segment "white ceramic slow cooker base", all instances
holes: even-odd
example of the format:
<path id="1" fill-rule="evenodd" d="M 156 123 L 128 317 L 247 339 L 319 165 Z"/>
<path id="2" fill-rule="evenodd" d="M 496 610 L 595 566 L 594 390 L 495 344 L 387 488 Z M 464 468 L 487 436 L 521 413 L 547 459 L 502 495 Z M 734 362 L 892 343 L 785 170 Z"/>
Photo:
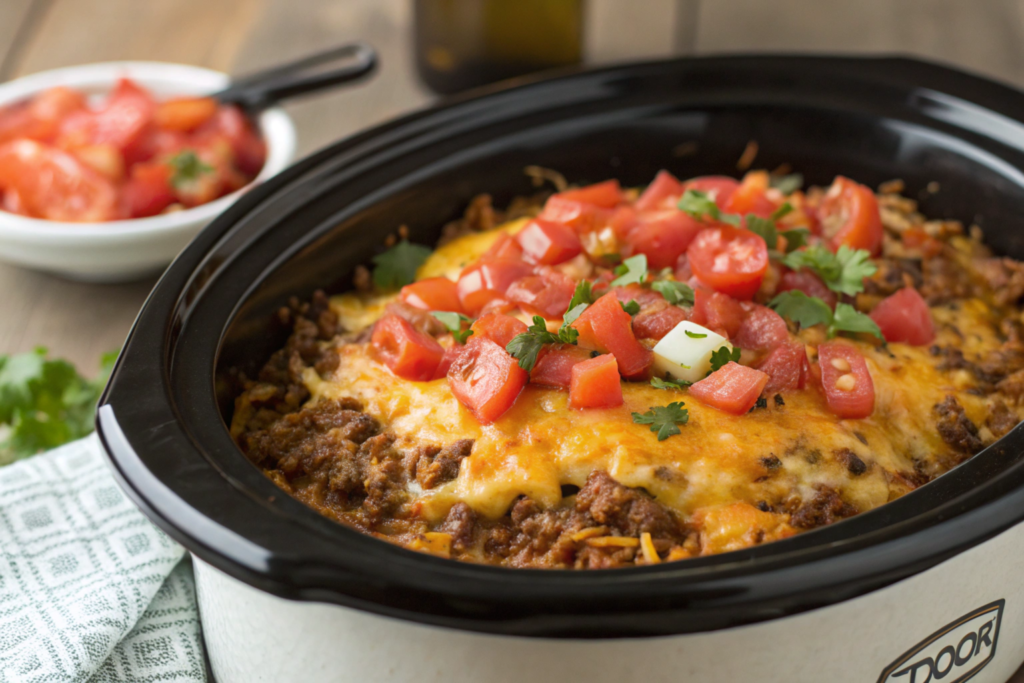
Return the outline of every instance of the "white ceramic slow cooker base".
<path id="1" fill-rule="evenodd" d="M 881 590 L 836 605 L 777 620 L 715 632 L 655 638 L 608 640 L 531 639 L 489 635 L 421 625 L 339 606 L 286 600 L 261 592 L 199 561 L 195 562 L 198 597 L 206 645 L 217 683 L 250 683 L 257 681 L 340 682 L 546 683 L 623 681 L 729 683 L 740 681 L 860 683 L 957 683 L 976 670 L 971 683 L 1004 683 L 1024 660 L 1024 586 L 1021 558 L 1024 553 L 1024 523 L 929 570 Z M 938 632 L 944 632 L 918 652 L 902 657 Z M 987 606 L 991 607 L 964 622 L 962 618 Z M 994 654 L 985 642 L 991 638 Z M 958 647 L 960 664 L 953 657 Z"/>

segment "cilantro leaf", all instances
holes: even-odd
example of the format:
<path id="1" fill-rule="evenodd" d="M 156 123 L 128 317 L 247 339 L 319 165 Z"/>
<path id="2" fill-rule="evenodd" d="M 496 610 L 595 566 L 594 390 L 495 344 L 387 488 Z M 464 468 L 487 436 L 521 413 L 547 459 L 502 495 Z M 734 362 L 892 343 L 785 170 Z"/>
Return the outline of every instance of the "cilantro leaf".
<path id="1" fill-rule="evenodd" d="M 568 328 L 585 310 L 590 305 L 586 303 L 582 303 L 572 306 L 570 301 L 570 307 L 564 315 L 563 318 L 563 327 Z"/>
<path id="2" fill-rule="evenodd" d="M 791 290 L 779 294 L 770 301 L 768 305 L 780 315 L 800 324 L 804 329 L 817 324 L 831 324 L 833 317 L 832 310 L 824 301 L 816 297 L 811 297 L 798 290 Z"/>
<path id="3" fill-rule="evenodd" d="M 668 376 L 664 379 L 657 377 L 653 377 L 650 382 L 653 387 L 658 389 L 675 390 L 686 388 L 690 386 L 692 382 L 681 380 L 673 379 Z"/>
<path id="4" fill-rule="evenodd" d="M 647 258 L 645 254 L 639 254 L 624 260 L 620 265 L 615 268 L 614 272 L 618 277 L 611 282 L 611 287 L 621 286 L 631 284 L 640 284 L 644 282 L 648 273 Z"/>
<path id="5" fill-rule="evenodd" d="M 587 280 L 580 280 L 576 285 L 575 289 L 567 310 L 571 311 L 581 304 L 592 304 L 594 301 L 592 291 L 592 283 Z"/>
<path id="6" fill-rule="evenodd" d="M 528 372 L 532 371 L 536 363 L 540 351 L 544 344 L 564 343 L 569 344 L 575 344 L 578 337 L 578 331 L 568 325 L 586 308 L 586 304 L 581 304 L 565 314 L 565 319 L 575 312 L 575 317 L 563 323 L 557 335 L 552 333 L 547 330 L 545 318 L 538 316 L 533 316 L 533 325 L 529 326 L 527 332 L 518 335 L 511 340 L 506 347 L 507 351 L 518 360 L 519 366 Z"/>
<path id="7" fill-rule="evenodd" d="M 872 334 L 884 342 L 884 338 L 877 324 L 867 315 L 858 311 L 851 305 L 841 302 L 837 304 L 833 319 L 828 331 L 828 337 L 833 337 L 839 332 L 864 333 Z"/>
<path id="8" fill-rule="evenodd" d="M 452 334 L 456 342 L 460 344 L 465 344 L 469 336 L 475 333 L 470 329 L 462 330 L 462 323 L 467 322 L 472 323 L 472 319 L 464 315 L 455 312 L 439 311 L 434 311 L 430 313 L 443 324 Z"/>
<path id="9" fill-rule="evenodd" d="M 633 316 L 637 315 L 640 312 L 641 308 L 639 304 L 636 300 L 630 300 L 629 302 L 625 303 L 620 302 L 620 305 L 624 311 Z"/>
<path id="10" fill-rule="evenodd" d="M 731 361 L 736 362 L 740 361 L 741 349 L 737 347 L 731 349 L 727 346 L 723 346 L 712 352 L 710 361 L 711 365 L 711 369 L 708 373 L 708 375 L 718 370 L 726 365 Z"/>
<path id="11" fill-rule="evenodd" d="M 417 270 L 424 263 L 431 253 L 430 249 L 424 246 L 411 243 L 404 239 L 388 250 L 373 257 L 372 261 L 375 265 L 372 276 L 375 286 L 383 290 L 397 289 L 411 283 L 415 280 Z"/>
<path id="12" fill-rule="evenodd" d="M 642 414 L 636 412 L 632 412 L 632 419 L 635 424 L 650 425 L 650 431 L 656 433 L 658 441 L 662 441 L 673 435 L 681 433 L 677 426 L 688 423 L 688 410 L 684 408 L 684 403 L 680 401 L 671 403 L 663 407 L 652 407 Z"/>
<path id="13" fill-rule="evenodd" d="M 815 272 L 831 290 L 852 296 L 862 291 L 864 278 L 872 276 L 878 269 L 870 260 L 870 254 L 865 250 L 854 250 L 843 244 L 834 254 L 822 245 L 811 245 L 804 249 L 787 254 L 783 260 L 784 264 L 794 270 L 805 267 Z"/>
<path id="14" fill-rule="evenodd" d="M 753 214 L 748 214 L 746 218 L 746 226 L 748 230 L 760 236 L 765 242 L 769 249 L 776 249 L 778 238 L 778 234 L 775 221 L 771 219 L 762 218 Z"/>
<path id="15" fill-rule="evenodd" d="M 670 304 L 692 306 L 694 302 L 694 291 L 687 283 L 667 280 L 659 280 L 652 283 L 651 288 L 661 294 Z"/>
<path id="16" fill-rule="evenodd" d="M 771 221 L 777 221 L 788 214 L 794 210 L 792 206 L 789 202 L 785 202 L 777 208 L 769 217 Z"/>
<path id="17" fill-rule="evenodd" d="M 189 184 L 196 181 L 202 175 L 214 171 L 213 167 L 202 161 L 193 149 L 183 149 L 168 160 L 172 170 L 169 182 L 176 189 L 180 189 Z"/>
<path id="18" fill-rule="evenodd" d="M 684 192 L 677 205 L 678 208 L 697 220 L 702 220 L 706 217 L 716 221 L 721 221 L 737 227 L 741 221 L 740 215 L 728 214 L 722 212 L 714 200 L 709 197 L 705 192 L 689 189 Z"/>
<path id="19" fill-rule="evenodd" d="M 779 235 L 786 239 L 786 254 L 790 253 L 799 248 L 806 246 L 807 242 L 807 236 L 810 234 L 808 229 L 804 228 L 796 228 L 780 232 Z"/>
<path id="20" fill-rule="evenodd" d="M 780 176 L 770 176 L 769 179 L 770 186 L 778 190 L 784 195 L 788 195 L 798 190 L 802 187 L 804 180 L 802 174 L 797 173 Z"/>

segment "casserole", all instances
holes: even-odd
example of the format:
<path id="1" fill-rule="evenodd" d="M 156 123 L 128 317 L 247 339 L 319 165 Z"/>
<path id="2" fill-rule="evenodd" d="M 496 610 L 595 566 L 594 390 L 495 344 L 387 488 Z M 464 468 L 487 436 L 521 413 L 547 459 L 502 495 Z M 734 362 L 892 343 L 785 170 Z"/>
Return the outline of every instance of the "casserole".
<path id="1" fill-rule="evenodd" d="M 224 426 L 230 411 L 229 368 L 249 371 L 282 344 L 285 331 L 267 324 L 292 294 L 307 298 L 322 285 L 339 292 L 388 232 L 404 222 L 413 241 L 432 243 L 440 227 L 480 191 L 493 192 L 499 205 L 531 189 L 518 170 L 531 163 L 557 169 L 580 182 L 614 176 L 639 185 L 665 165 L 681 175 L 730 172 L 749 139 L 759 140 L 763 164 L 790 163 L 819 185 L 841 172 L 873 185 L 900 176 L 914 194 L 936 181 L 943 190 L 923 197 L 923 213 L 980 223 L 996 251 L 1020 258 L 1024 248 L 1012 222 L 1024 206 L 1024 126 L 1014 118 L 1024 95 L 997 84 L 944 68 L 904 59 L 740 57 L 666 61 L 569 74 L 453 101 L 339 143 L 307 159 L 242 199 L 195 240 L 162 278 L 139 317 L 101 403 L 97 424 L 117 476 L 141 509 L 196 556 L 201 611 L 214 672 L 219 680 L 333 680 L 340 666 L 370 680 L 563 679 L 570 661 L 573 677 L 617 680 L 643 669 L 647 678 L 711 680 L 816 680 L 825 667 L 834 680 L 907 680 L 909 666 L 977 674 L 976 680 L 1004 680 L 1024 658 L 1024 616 L 1012 609 L 1022 590 L 1013 575 L 1024 505 L 1021 427 L 951 472 L 890 504 L 831 526 L 764 546 L 679 563 L 605 572 L 561 573 L 463 565 L 391 546 L 330 522 L 284 495 L 242 457 Z M 674 158 L 671 151 L 697 142 L 698 154 Z"/>

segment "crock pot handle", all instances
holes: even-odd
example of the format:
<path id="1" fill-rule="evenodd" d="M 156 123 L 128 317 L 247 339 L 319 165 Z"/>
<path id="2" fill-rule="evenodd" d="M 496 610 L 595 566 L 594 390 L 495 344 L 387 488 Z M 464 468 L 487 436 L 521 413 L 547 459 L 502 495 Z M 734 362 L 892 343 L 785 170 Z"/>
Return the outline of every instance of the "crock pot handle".
<path id="1" fill-rule="evenodd" d="M 224 104 L 236 104 L 250 111 L 261 110 L 287 99 L 362 78 L 372 73 L 377 65 L 377 54 L 372 47 L 364 43 L 350 43 L 285 64 L 234 80 L 228 88 L 211 96 Z"/>

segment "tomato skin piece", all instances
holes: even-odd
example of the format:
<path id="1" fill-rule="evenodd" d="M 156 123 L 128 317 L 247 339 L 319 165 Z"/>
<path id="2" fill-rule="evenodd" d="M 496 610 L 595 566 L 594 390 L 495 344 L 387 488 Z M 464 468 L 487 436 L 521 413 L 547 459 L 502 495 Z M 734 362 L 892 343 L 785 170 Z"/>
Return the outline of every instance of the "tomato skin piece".
<path id="1" fill-rule="evenodd" d="M 743 320 L 738 329 L 732 341 L 741 348 L 751 350 L 766 350 L 774 348 L 788 340 L 789 336 L 787 325 L 781 316 L 771 309 L 764 306 L 754 305 Z"/>
<path id="2" fill-rule="evenodd" d="M 481 424 L 492 424 L 512 406 L 530 377 L 506 350 L 492 340 L 485 337 L 471 338 L 453 363 L 447 375 L 448 382 L 452 392 L 462 405 L 468 409 Z"/>
<path id="3" fill-rule="evenodd" d="M 371 339 L 372 346 L 384 363 L 395 375 L 411 381 L 427 381 L 433 378 L 434 374 L 444 355 L 444 348 L 433 338 L 418 329 L 405 319 L 395 314 L 387 314 L 376 323 Z"/>
<path id="4" fill-rule="evenodd" d="M 857 348 L 847 343 L 834 341 L 821 344 L 818 348 L 819 365 L 821 377 L 821 383 L 829 409 L 840 418 L 849 419 L 861 419 L 869 417 L 874 409 L 875 393 L 872 379 L 863 356 Z"/>
<path id="5" fill-rule="evenodd" d="M 171 170 L 169 166 L 161 163 L 145 162 L 133 166 L 131 176 L 120 189 L 119 205 L 121 218 L 137 218 L 157 215 L 173 203 L 175 198 L 170 184 Z"/>
<path id="6" fill-rule="evenodd" d="M 664 301 L 664 297 L 660 293 L 637 284 L 630 284 L 613 288 L 609 291 L 614 293 L 621 303 L 626 304 L 632 301 L 636 301 L 642 308 L 651 305 Z"/>
<path id="7" fill-rule="evenodd" d="M 695 302 L 689 320 L 723 334 L 730 339 L 737 334 L 747 313 L 738 301 L 727 295 L 699 288 L 694 290 L 695 294 Z"/>
<path id="8" fill-rule="evenodd" d="M 0 145 L 0 190 L 16 193 L 19 205 L 25 215 L 57 221 L 92 222 L 112 220 L 117 217 L 117 200 L 115 188 L 111 182 L 83 164 L 73 156 L 57 148 L 27 139 L 19 139 Z"/>
<path id="9" fill-rule="evenodd" d="M 623 401 L 621 381 L 615 356 L 611 354 L 605 354 L 576 364 L 572 367 L 569 402 L 572 408 L 609 408 L 622 405 Z"/>
<path id="10" fill-rule="evenodd" d="M 147 160 L 152 152 L 146 145 L 147 134 L 153 126 L 153 121 L 156 105 L 150 93 L 128 78 L 121 78 L 99 111 L 80 111 L 64 119 L 60 133 L 90 144 L 111 144 L 124 154 L 126 163 L 130 164 Z"/>
<path id="11" fill-rule="evenodd" d="M 763 391 L 768 395 L 783 391 L 805 388 L 808 379 L 809 365 L 804 345 L 797 341 L 782 343 L 771 350 L 768 354 L 756 367 L 770 377 Z"/>
<path id="12" fill-rule="evenodd" d="M 929 307 L 915 288 L 907 287 L 896 292 L 877 304 L 869 315 L 879 327 L 887 342 L 901 342 L 919 346 L 931 343 L 935 337 L 934 324 Z"/>
<path id="13" fill-rule="evenodd" d="M 465 348 L 465 345 L 455 343 L 444 349 L 444 354 L 433 375 L 432 380 L 442 379 L 446 377 L 452 365 Z"/>
<path id="14" fill-rule="evenodd" d="M 575 365 L 591 358 L 591 352 L 575 345 L 553 345 L 544 347 L 530 375 L 530 383 L 538 385 L 568 390 L 570 386 L 572 377 L 572 369 Z"/>
<path id="15" fill-rule="evenodd" d="M 651 339 L 660 340 L 681 322 L 688 319 L 685 311 L 679 307 L 666 302 L 660 306 L 653 306 L 646 310 L 642 310 L 633 320 L 633 329 L 635 336 L 639 339 Z"/>
<path id="16" fill-rule="evenodd" d="M 821 279 L 814 273 L 805 269 L 797 271 L 787 271 L 782 276 L 776 291 L 780 293 L 787 291 L 800 291 L 809 296 L 822 299 L 833 310 L 838 300 L 836 293 L 829 289 Z"/>
<path id="17" fill-rule="evenodd" d="M 477 261 L 463 270 L 457 282 L 457 291 L 464 310 L 471 315 L 477 314 L 490 300 L 503 296 L 513 282 L 532 273 L 533 268 L 524 262 L 510 259 L 490 259 Z"/>
<path id="18" fill-rule="evenodd" d="M 823 234 L 829 241 L 831 248 L 835 251 L 842 244 L 854 249 L 864 249 L 876 256 L 881 250 L 883 232 L 877 199 L 872 189 L 841 176 L 837 176 L 822 201 L 818 211 L 818 219 L 822 227 Z"/>
<path id="19" fill-rule="evenodd" d="M 641 194 L 634 204 L 636 210 L 641 212 L 669 208 L 674 208 L 683 193 L 683 184 L 666 170 L 660 170 L 653 180 Z"/>
<path id="20" fill-rule="evenodd" d="M 400 301 L 414 307 L 432 311 L 446 311 L 458 313 L 464 313 L 458 294 L 457 284 L 446 277 L 436 277 L 418 281 L 402 287 L 399 297 Z"/>
<path id="21" fill-rule="evenodd" d="M 602 208 L 596 205 L 566 198 L 556 193 L 549 198 L 538 218 L 555 222 L 568 226 L 579 232 L 586 232 L 599 230 L 607 224 L 613 213 L 610 209 Z"/>
<path id="22" fill-rule="evenodd" d="M 618 180 L 612 179 L 580 188 L 564 191 L 553 195 L 562 199 L 589 204 L 608 209 L 613 208 L 624 201 L 624 197 Z"/>
<path id="23" fill-rule="evenodd" d="M 531 315 L 539 315 L 549 320 L 560 320 L 566 311 L 571 300 L 575 287 L 575 282 L 565 274 L 550 268 L 538 269 L 538 274 L 525 277 L 513 282 L 506 291 L 506 298 L 515 303 L 523 310 Z"/>
<path id="24" fill-rule="evenodd" d="M 683 190 L 693 190 L 705 193 L 717 204 L 720 209 L 725 210 L 732 195 L 739 185 L 739 181 L 727 176 L 703 176 L 684 181 Z"/>
<path id="25" fill-rule="evenodd" d="M 162 129 L 184 132 L 189 132 L 193 131 L 216 115 L 218 106 L 217 101 L 209 97 L 181 97 L 167 100 L 158 104 L 154 114 L 156 125 Z"/>
<path id="26" fill-rule="evenodd" d="M 631 316 L 623 310 L 615 293 L 610 292 L 601 297 L 581 314 L 572 325 L 579 333 L 578 344 L 582 347 L 613 354 L 617 361 L 622 376 L 629 378 L 642 377 L 653 361 L 653 353 L 637 341 L 633 333 Z"/>
<path id="27" fill-rule="evenodd" d="M 512 235 L 502 232 L 489 249 L 481 256 L 481 260 L 502 259 L 521 260 L 523 256 L 523 249 Z"/>
<path id="28" fill-rule="evenodd" d="M 690 267 L 697 278 L 715 290 L 741 300 L 750 300 L 759 288 L 769 264 L 767 247 L 763 239 L 755 233 L 729 226 L 721 226 L 700 231 L 689 246 L 686 253 Z"/>
<path id="29" fill-rule="evenodd" d="M 749 212 L 763 218 L 768 218 L 778 208 L 777 204 L 768 198 L 766 194 L 769 187 L 769 177 L 766 171 L 753 171 L 746 174 L 723 207 L 726 212 L 746 216 Z"/>
<path id="30" fill-rule="evenodd" d="M 769 380 L 769 376 L 765 372 L 730 361 L 730 362 L 707 377 L 693 384 L 689 389 L 689 394 L 708 405 L 734 415 L 743 415 L 753 408 Z"/>
<path id="31" fill-rule="evenodd" d="M 498 313 L 489 313 L 476 320 L 470 328 L 475 333 L 469 338 L 480 337 L 486 337 L 497 343 L 504 348 L 517 335 L 528 332 L 528 325 L 513 317 Z"/>
<path id="32" fill-rule="evenodd" d="M 259 135 L 253 125 L 237 106 L 223 106 L 218 108 L 216 115 L 195 131 L 196 138 L 224 138 L 230 146 L 234 166 L 249 178 L 257 175 L 263 166 L 266 156 L 266 144 Z"/>
<path id="33" fill-rule="evenodd" d="M 578 236 L 571 228 L 562 224 L 538 218 L 531 221 L 516 235 L 516 239 L 522 250 L 522 258 L 530 263 L 545 265 L 555 265 L 573 258 L 582 251 L 582 246 Z"/>
<path id="34" fill-rule="evenodd" d="M 661 211 L 649 212 L 638 217 L 638 222 L 628 233 L 626 241 L 630 248 L 630 255 L 643 253 L 647 256 L 649 268 L 658 270 L 673 267 L 680 256 L 684 254 L 694 239 L 707 226 L 675 208 Z"/>

